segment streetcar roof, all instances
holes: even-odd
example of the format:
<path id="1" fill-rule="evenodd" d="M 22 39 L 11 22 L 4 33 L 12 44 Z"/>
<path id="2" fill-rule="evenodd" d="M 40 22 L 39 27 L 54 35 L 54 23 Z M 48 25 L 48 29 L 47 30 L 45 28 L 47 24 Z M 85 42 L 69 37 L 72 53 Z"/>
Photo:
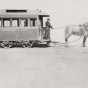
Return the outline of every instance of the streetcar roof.
<path id="1" fill-rule="evenodd" d="M 47 13 L 40 10 L 31 10 L 33 11 L 29 10 L 6 10 L 2 9 L 0 12 L 0 17 L 6 17 L 4 18 L 11 17 L 9 18 L 14 17 L 36 17 L 40 15 L 42 16 L 46 16 L 46 17 L 50 15 L 48 14 Z"/>

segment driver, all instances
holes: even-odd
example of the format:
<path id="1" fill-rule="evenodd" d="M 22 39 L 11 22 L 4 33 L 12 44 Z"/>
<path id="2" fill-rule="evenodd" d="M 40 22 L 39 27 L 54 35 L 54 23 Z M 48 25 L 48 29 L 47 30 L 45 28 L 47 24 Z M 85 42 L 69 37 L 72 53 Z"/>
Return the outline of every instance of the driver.
<path id="1" fill-rule="evenodd" d="M 49 17 L 45 23 L 46 28 L 45 31 L 45 38 L 50 40 L 50 29 L 54 29 L 53 28 L 50 22 L 50 21 Z"/>

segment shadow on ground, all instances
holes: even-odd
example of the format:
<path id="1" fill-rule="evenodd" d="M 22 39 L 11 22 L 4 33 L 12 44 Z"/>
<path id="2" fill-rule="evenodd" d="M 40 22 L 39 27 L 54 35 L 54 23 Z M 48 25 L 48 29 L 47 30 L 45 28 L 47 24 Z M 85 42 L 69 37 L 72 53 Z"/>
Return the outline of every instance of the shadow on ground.
<path id="1" fill-rule="evenodd" d="M 42 48 L 52 47 L 45 44 L 37 44 L 32 47 L 33 48 L 35 47 Z"/>

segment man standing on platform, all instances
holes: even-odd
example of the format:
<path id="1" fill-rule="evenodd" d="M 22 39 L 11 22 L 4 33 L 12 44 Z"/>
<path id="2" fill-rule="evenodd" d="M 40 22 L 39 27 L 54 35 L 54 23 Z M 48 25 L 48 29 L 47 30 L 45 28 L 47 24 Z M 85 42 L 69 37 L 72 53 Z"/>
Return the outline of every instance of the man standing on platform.
<path id="1" fill-rule="evenodd" d="M 45 38 L 49 40 L 51 40 L 50 37 L 50 29 L 54 29 L 53 28 L 50 22 L 50 19 L 48 18 L 45 24 L 46 25 L 45 34 Z"/>

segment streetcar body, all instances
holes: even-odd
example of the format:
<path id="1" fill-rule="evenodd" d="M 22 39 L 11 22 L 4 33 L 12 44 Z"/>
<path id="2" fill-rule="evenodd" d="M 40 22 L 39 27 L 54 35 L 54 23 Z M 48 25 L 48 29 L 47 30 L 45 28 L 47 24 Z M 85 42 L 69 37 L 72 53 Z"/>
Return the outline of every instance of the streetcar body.
<path id="1" fill-rule="evenodd" d="M 49 15 L 43 12 L 39 11 L 35 11 L 21 10 L 2 10 L 0 13 L 0 46 L 4 46 L 3 47 L 8 45 L 8 47 L 11 47 L 13 44 L 14 41 L 15 43 L 18 42 L 24 44 L 21 46 L 31 46 L 35 43 L 37 43 L 46 42 L 46 45 L 47 43 L 48 45 L 47 41 L 48 43 L 49 41 L 49 39 L 44 39 L 44 31 L 45 27 L 42 25 L 44 24 L 43 21 L 44 23 L 43 18 L 45 17 L 49 17 Z"/>

